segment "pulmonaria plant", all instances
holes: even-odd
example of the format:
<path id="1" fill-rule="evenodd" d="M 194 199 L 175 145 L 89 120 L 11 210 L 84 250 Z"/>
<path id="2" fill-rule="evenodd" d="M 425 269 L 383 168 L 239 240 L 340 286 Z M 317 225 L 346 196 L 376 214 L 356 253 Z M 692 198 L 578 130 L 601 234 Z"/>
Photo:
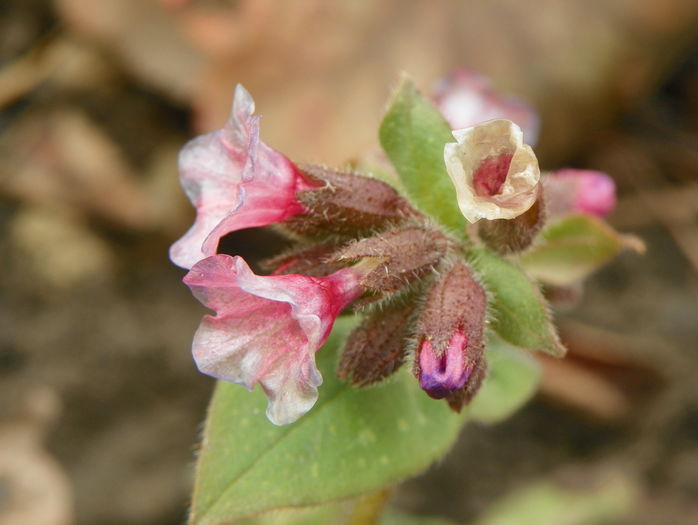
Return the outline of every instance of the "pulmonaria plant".
<path id="1" fill-rule="evenodd" d="M 406 81 L 397 92 L 380 129 L 383 146 L 401 180 L 399 189 L 369 174 L 294 163 L 261 141 L 252 98 L 242 86 L 236 88 L 231 118 L 222 129 L 192 140 L 179 154 L 182 184 L 197 212 L 194 226 L 170 248 L 172 262 L 190 270 L 183 280 L 198 300 L 216 314 L 205 316 L 194 337 L 193 355 L 200 372 L 251 389 L 260 384 L 268 399 L 267 418 L 277 425 L 291 424 L 314 406 L 323 378 L 315 357 L 329 336 L 337 317 L 344 312 L 362 318 L 343 344 L 337 375 L 358 389 L 383 382 L 407 363 L 419 387 L 431 398 L 444 399 L 456 413 L 473 400 L 488 375 L 488 340 L 495 336 L 515 345 L 560 356 L 564 353 L 537 285 L 526 276 L 526 258 L 547 252 L 545 215 L 556 224 L 575 213 L 594 219 L 611 211 L 616 198 L 611 178 L 598 172 L 567 170 L 542 176 L 531 146 L 537 133 L 537 116 L 523 104 L 497 95 L 481 77 L 460 72 L 440 86 L 434 98 L 450 123 Z M 220 239 L 232 231 L 274 224 L 296 242 L 288 251 L 262 263 L 268 274 L 256 275 L 240 256 L 217 253 Z"/>

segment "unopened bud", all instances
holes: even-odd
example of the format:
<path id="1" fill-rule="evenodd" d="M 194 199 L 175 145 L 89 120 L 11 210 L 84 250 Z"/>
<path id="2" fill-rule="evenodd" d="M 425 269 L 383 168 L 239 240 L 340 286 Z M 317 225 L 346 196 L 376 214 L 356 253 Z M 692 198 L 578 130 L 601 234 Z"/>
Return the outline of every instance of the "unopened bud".
<path id="1" fill-rule="evenodd" d="M 348 379 L 353 386 L 364 387 L 378 382 L 394 373 L 405 362 L 407 345 L 406 341 L 408 324 L 412 312 L 406 308 L 393 307 L 389 309 L 374 312 L 361 323 L 350 335 L 346 342 L 338 368 L 338 376 L 342 379 Z"/>
<path id="2" fill-rule="evenodd" d="M 472 400 L 479 389 L 486 375 L 487 365 L 485 358 L 479 360 L 471 372 L 467 382 L 461 389 L 452 392 L 445 398 L 450 408 L 456 412 L 460 413 L 463 406 L 467 405 Z"/>
<path id="3" fill-rule="evenodd" d="M 453 335 L 446 349 L 438 356 L 432 346 L 431 341 L 427 339 L 423 341 L 419 350 L 420 385 L 432 398 L 441 399 L 448 396 L 452 392 L 462 388 L 472 372 L 472 366 L 465 366 L 465 349 L 468 342 L 467 338 L 459 328 Z"/>
<path id="4" fill-rule="evenodd" d="M 348 261 L 369 258 L 382 261 L 374 271 L 367 275 L 361 283 L 368 289 L 378 292 L 394 292 L 419 279 L 432 270 L 448 252 L 451 242 L 447 237 L 438 230 L 419 225 L 409 225 L 390 230 L 378 235 L 353 242 L 336 255 L 337 261 Z"/>
<path id="5" fill-rule="evenodd" d="M 604 218 L 612 212 L 616 203 L 615 183 L 611 177 L 605 173 L 597 171 L 572 169 L 563 169 L 543 176 L 543 183 L 547 206 L 550 216 L 556 216 L 571 213 L 581 213 Z"/>
<path id="6" fill-rule="evenodd" d="M 542 199 L 543 192 L 538 185 L 538 198 L 530 208 L 524 213 L 511 220 L 501 219 L 479 221 L 478 226 L 478 232 L 480 237 L 486 245 L 499 254 L 505 255 L 522 251 L 529 247 L 536 236 L 541 230 L 545 222 L 545 206 Z"/>
<path id="7" fill-rule="evenodd" d="M 414 371 L 422 388 L 433 398 L 446 398 L 454 409 L 460 410 L 463 403 L 457 401 L 468 391 L 470 399 L 481 382 L 485 367 L 484 354 L 484 330 L 487 302 L 485 290 L 475 279 L 470 269 L 463 263 L 457 262 L 446 271 L 429 292 L 418 319 L 416 337 L 417 345 Z"/>
<path id="8" fill-rule="evenodd" d="M 301 171 L 312 181 L 318 183 L 319 187 L 298 192 L 297 198 L 310 213 L 295 216 L 283 223 L 290 229 L 303 235 L 319 235 L 328 234 L 351 235 L 380 229 L 391 223 L 395 224 L 409 216 L 418 215 L 406 200 L 400 196 L 394 188 L 384 182 L 359 174 L 339 171 L 319 166 L 302 166 Z"/>

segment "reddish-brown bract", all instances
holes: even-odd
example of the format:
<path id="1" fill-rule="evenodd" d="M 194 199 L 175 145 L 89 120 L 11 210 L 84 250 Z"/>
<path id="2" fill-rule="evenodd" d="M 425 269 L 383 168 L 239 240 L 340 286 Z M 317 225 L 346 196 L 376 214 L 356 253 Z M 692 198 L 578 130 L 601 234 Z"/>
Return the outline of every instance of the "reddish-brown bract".
<path id="1" fill-rule="evenodd" d="M 310 180 L 316 183 L 319 187 L 299 192 L 296 196 L 309 213 L 290 218 L 285 224 L 288 228 L 303 235 L 325 235 L 329 234 L 348 235 L 364 234 L 381 229 L 390 224 L 396 224 L 408 217 L 419 215 L 405 199 L 400 196 L 395 189 L 383 182 L 360 174 L 335 170 L 320 166 L 302 166 L 302 171 Z"/>
<path id="2" fill-rule="evenodd" d="M 448 252 L 451 242 L 444 234 L 437 230 L 421 225 L 408 225 L 388 231 L 379 236 L 365 238 L 354 242 L 337 254 L 336 259 L 340 261 L 349 261 L 367 258 L 374 258 L 382 261 L 380 265 L 365 277 L 362 283 L 367 289 L 379 292 L 394 292 L 420 278 L 433 269 Z"/>
<path id="3" fill-rule="evenodd" d="M 535 238 L 542 229 L 545 223 L 547 213 L 543 199 L 543 192 L 539 186 L 537 199 L 528 211 L 511 220 L 504 219 L 484 220 L 478 222 L 478 234 L 485 244 L 497 253 L 505 255 L 522 251 L 529 247 Z"/>
<path id="4" fill-rule="evenodd" d="M 409 319 L 413 312 L 401 305 L 385 311 L 377 312 L 365 319 L 350 335 L 345 345 L 338 369 L 338 376 L 342 379 L 348 379 L 353 386 L 364 387 L 378 382 L 394 373 L 404 363 L 407 353 L 407 343 Z"/>

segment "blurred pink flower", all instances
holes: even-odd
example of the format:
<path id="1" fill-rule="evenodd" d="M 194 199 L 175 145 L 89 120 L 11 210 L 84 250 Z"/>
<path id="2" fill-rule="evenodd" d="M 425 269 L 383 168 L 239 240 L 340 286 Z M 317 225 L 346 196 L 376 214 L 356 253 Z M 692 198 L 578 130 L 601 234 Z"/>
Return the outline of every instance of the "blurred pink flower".
<path id="1" fill-rule="evenodd" d="M 453 182 L 459 207 L 465 218 L 472 223 L 482 219 L 512 219 L 526 212 L 533 204 L 537 198 L 540 173 L 537 160 L 530 146 L 524 143 L 521 129 L 513 122 L 506 120 L 491 120 L 471 127 L 452 131 L 457 143 L 447 143 L 444 148 L 444 158 L 448 174 Z"/>
<path id="2" fill-rule="evenodd" d="M 453 129 L 467 128 L 488 120 L 497 119 L 505 119 L 513 121 L 523 130 L 525 143 L 533 145 L 537 142 L 539 130 L 539 118 L 535 111 L 523 102 L 513 98 L 504 96 L 494 91 L 490 82 L 487 78 L 473 71 L 463 68 L 459 68 L 438 83 L 434 91 L 433 99 Z"/>
<path id="3" fill-rule="evenodd" d="M 568 168 L 547 174 L 543 179 L 544 195 L 549 214 L 552 216 L 570 213 L 579 213 L 593 215 L 603 218 L 610 214 L 615 207 L 616 201 L 615 183 L 611 177 L 605 173 L 597 171 L 572 169 Z"/>
<path id="4" fill-rule="evenodd" d="M 361 279 L 375 267 L 375 263 L 362 264 L 342 269 L 325 277 L 314 277 L 298 274 L 259 276 L 253 273 L 242 258 L 225 255 L 215 255 L 198 262 L 185 277 L 184 281 L 198 300 L 216 312 L 216 316 L 205 315 L 193 340 L 193 356 L 200 371 L 215 378 L 241 385 L 251 390 L 259 383 L 269 399 L 267 418 L 276 425 L 292 423 L 313 406 L 318 396 L 317 388 L 323 381 L 315 363 L 315 354 L 328 337 L 337 316 L 346 306 L 362 294 Z"/>
<path id="5" fill-rule="evenodd" d="M 186 234 L 170 247 L 170 259 L 179 266 L 189 268 L 201 259 L 215 254 L 221 237 L 233 231 L 275 223 L 305 211 L 296 198 L 296 192 L 313 187 L 300 173 L 293 163 L 282 154 L 270 148 L 259 139 L 259 116 L 253 116 L 254 102 L 250 94 L 239 84 L 235 91 L 231 117 L 222 129 L 193 139 L 182 150 L 179 157 L 179 166 L 182 186 L 197 212 L 195 223 Z"/>

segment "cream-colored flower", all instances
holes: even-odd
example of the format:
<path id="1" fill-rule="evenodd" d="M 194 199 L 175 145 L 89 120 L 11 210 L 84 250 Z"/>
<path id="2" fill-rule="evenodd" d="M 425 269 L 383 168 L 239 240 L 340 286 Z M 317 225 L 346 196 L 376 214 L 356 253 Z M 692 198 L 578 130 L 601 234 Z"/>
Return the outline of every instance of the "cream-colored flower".
<path id="1" fill-rule="evenodd" d="M 540 172 L 537 159 L 530 146 L 523 143 L 523 134 L 519 126 L 508 120 L 499 119 L 485 122 L 472 127 L 453 131 L 453 135 L 457 142 L 445 144 L 444 157 L 448 173 L 455 187 L 459 208 L 468 221 L 474 223 L 481 219 L 512 219 L 526 212 L 533 204 L 537 197 L 537 189 L 540 179 Z"/>

